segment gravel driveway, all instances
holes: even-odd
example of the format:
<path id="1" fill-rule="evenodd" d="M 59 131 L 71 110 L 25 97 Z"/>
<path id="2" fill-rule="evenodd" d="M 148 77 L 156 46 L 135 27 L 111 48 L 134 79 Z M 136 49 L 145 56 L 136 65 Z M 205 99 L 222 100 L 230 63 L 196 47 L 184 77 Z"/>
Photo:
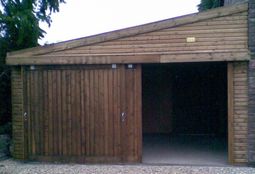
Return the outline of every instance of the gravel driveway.
<path id="1" fill-rule="evenodd" d="M 182 173 L 187 174 L 255 174 L 255 168 L 243 167 L 210 167 L 202 166 L 204 167 L 192 166 L 168 166 L 164 165 L 160 166 L 152 165 L 89 165 L 67 164 L 57 164 L 35 163 L 25 163 L 19 162 L 9 159 L 0 162 L 0 174 L 80 174 L 84 173 L 93 174 L 131 174 L 135 173 L 140 174 L 182 174 Z"/>

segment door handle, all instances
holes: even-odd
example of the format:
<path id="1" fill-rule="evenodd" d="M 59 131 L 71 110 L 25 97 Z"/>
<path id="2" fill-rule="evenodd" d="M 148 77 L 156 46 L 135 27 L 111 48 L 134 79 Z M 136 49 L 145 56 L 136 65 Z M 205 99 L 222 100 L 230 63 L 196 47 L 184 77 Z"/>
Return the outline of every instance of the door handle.
<path id="1" fill-rule="evenodd" d="M 26 122 L 27 118 L 27 112 L 24 112 L 24 119 Z"/>
<path id="2" fill-rule="evenodd" d="M 126 119 L 126 114 L 127 113 L 123 112 L 121 114 L 121 120 L 123 123 Z"/>

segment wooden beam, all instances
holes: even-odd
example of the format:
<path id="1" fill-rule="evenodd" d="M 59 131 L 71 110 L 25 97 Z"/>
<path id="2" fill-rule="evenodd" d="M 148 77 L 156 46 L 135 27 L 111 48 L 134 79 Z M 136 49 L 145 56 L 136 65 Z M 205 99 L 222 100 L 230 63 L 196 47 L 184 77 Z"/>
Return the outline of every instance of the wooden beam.
<path id="1" fill-rule="evenodd" d="M 159 60 L 160 56 L 158 55 L 122 55 L 118 56 L 118 55 L 114 56 L 110 55 L 90 56 L 82 56 L 84 55 L 79 56 L 75 55 L 77 56 L 51 56 L 31 57 L 26 57 L 12 58 L 8 59 L 7 64 L 10 65 L 39 65 L 60 64 L 66 65 L 71 64 L 110 64 L 114 63 L 118 64 L 127 63 L 159 63 Z"/>
<path id="2" fill-rule="evenodd" d="M 19 57 L 37 55 L 46 54 L 51 52 L 55 52 L 73 48 L 83 46 L 90 45 L 98 43 L 127 37 L 150 32 L 169 28 L 192 23 L 206 20 L 208 19 L 221 17 L 242 12 L 247 11 L 248 7 L 248 3 L 233 6 L 217 8 L 215 9 L 209 10 L 205 12 L 196 13 L 179 17 L 169 19 L 151 23 L 134 27 L 118 30 L 97 35 L 82 38 L 54 44 L 41 47 L 37 47 L 9 53 L 7 56 L 8 57 L 12 56 Z"/>
<path id="3" fill-rule="evenodd" d="M 7 65 L 42 65 L 61 64 L 65 65 L 76 64 L 110 64 L 117 63 L 115 64 L 130 63 L 159 63 L 182 62 L 193 62 L 216 61 L 246 61 L 250 59 L 249 53 L 245 52 L 211 52 L 213 51 L 208 52 L 204 51 L 205 52 L 184 52 L 186 53 L 166 52 L 162 54 L 164 55 L 159 55 L 155 53 L 141 54 L 129 54 L 125 55 L 125 54 L 121 55 L 115 54 L 103 55 L 71 55 L 63 56 L 65 55 L 57 56 L 46 56 L 22 57 L 16 58 L 14 57 L 7 59 Z"/>
<path id="4" fill-rule="evenodd" d="M 28 104 L 27 97 L 26 97 L 28 89 L 27 84 L 27 75 L 25 71 L 25 68 L 23 67 L 21 67 L 21 74 L 22 80 L 23 92 L 22 90 L 23 96 L 23 101 L 22 103 L 23 107 L 23 111 L 21 111 L 25 114 L 26 111 L 26 119 L 25 116 L 23 122 L 24 126 L 24 131 L 23 129 L 24 133 L 24 160 L 28 160 L 29 158 L 28 140 Z"/>
<path id="5" fill-rule="evenodd" d="M 234 144 L 234 134 L 233 136 L 234 130 L 234 98 L 233 93 L 234 91 L 233 86 L 234 81 L 233 74 L 234 76 L 233 67 L 233 63 L 231 62 L 229 62 L 227 68 L 228 88 L 228 159 L 230 164 L 233 164 L 234 162 L 234 156 L 233 154 L 234 150 L 233 146 L 234 148 L 233 142 Z"/>
<path id="6" fill-rule="evenodd" d="M 244 52 L 245 53 L 233 53 L 225 52 L 221 53 L 213 52 L 208 53 L 204 52 L 205 53 L 199 53 L 181 54 L 174 54 L 164 55 L 160 56 L 160 63 L 164 63 L 179 62 L 195 62 L 220 61 L 246 61 L 250 59 L 248 54 Z"/>

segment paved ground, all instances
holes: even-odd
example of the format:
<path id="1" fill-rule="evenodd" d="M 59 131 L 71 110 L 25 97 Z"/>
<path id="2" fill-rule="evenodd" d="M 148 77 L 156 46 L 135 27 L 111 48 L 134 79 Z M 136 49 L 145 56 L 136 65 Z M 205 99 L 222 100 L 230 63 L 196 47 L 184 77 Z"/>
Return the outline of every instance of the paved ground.
<path id="1" fill-rule="evenodd" d="M 131 174 L 135 173 L 140 174 L 255 174 L 255 168 L 243 167 L 211 167 L 205 166 L 201 167 L 197 166 L 184 166 L 150 165 L 89 165 L 67 164 L 57 164 L 35 163 L 24 163 L 15 161 L 11 159 L 7 159 L 0 162 L 0 174 L 81 174 L 85 173 L 92 174 Z"/>

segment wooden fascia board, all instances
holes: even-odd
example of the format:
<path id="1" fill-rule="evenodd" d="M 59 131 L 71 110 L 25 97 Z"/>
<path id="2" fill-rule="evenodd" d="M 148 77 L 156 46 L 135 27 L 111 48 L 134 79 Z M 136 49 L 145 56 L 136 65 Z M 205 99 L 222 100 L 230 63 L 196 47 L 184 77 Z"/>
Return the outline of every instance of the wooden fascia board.
<path id="1" fill-rule="evenodd" d="M 250 61 L 250 56 L 248 52 L 196 52 L 190 53 L 174 53 L 157 54 L 125 55 L 80 55 L 58 56 L 42 56 L 20 57 L 13 57 L 8 59 L 7 62 L 8 65 L 60 65 L 81 64 L 112 64 L 135 63 L 163 63 L 186 62 L 193 62 L 216 61 Z"/>
<path id="2" fill-rule="evenodd" d="M 118 30 L 97 35 L 87 37 L 73 40 L 59 43 L 45 46 L 21 50 L 8 53 L 7 58 L 12 57 L 20 57 L 36 55 L 41 55 L 53 52 L 56 52 L 73 48 L 90 45 L 103 42 L 114 40 L 118 39 L 137 35 L 147 33 L 164 29 L 174 27 L 180 26 L 186 24 L 197 22 L 213 18 L 221 17 L 237 13 L 240 13 L 248 10 L 248 3 L 243 4 L 230 6 L 213 9 L 205 12 L 196 13 L 192 14 L 155 22 L 134 27 Z"/>
<path id="3" fill-rule="evenodd" d="M 84 56 L 75 56 L 69 55 L 71 56 L 40 56 L 24 57 L 12 58 L 8 59 L 6 63 L 9 65 L 47 65 L 56 64 L 60 65 L 61 64 L 65 65 L 76 64 L 103 64 L 122 63 L 131 63 L 129 62 L 136 63 L 158 63 L 159 61 L 159 55 L 126 55 L 117 56 L 119 55 L 111 56 L 113 55 L 88 56 L 90 55 Z"/>

